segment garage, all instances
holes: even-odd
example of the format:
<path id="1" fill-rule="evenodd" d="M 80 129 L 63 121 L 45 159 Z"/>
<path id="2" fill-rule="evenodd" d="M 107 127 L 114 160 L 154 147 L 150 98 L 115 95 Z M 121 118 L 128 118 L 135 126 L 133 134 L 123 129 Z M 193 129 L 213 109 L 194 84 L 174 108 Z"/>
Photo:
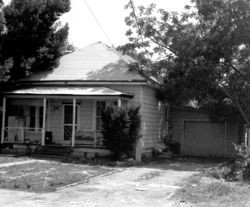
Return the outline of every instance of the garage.
<path id="1" fill-rule="evenodd" d="M 192 156 L 215 157 L 223 157 L 226 153 L 225 149 L 226 137 L 225 124 L 221 123 L 215 123 L 210 121 L 206 121 L 184 120 L 183 123 L 182 149 L 182 151 L 183 155 L 188 156 Z"/>
<path id="2" fill-rule="evenodd" d="M 180 107 L 171 107 L 168 127 L 169 139 L 176 143 L 180 143 L 180 151 L 179 151 L 181 155 L 190 156 L 218 157 L 233 157 L 235 154 L 234 146 L 233 143 L 241 143 L 244 139 L 244 131 L 241 124 L 236 120 L 228 120 L 225 122 L 219 123 L 211 120 L 209 114 L 203 111 L 197 109 L 193 109 Z"/>

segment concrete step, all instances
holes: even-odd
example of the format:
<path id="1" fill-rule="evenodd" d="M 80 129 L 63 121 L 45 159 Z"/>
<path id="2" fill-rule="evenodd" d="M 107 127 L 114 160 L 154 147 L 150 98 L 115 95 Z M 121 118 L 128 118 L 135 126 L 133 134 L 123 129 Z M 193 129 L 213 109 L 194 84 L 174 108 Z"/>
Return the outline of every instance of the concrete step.
<path id="1" fill-rule="evenodd" d="M 30 156 L 37 159 L 41 159 L 52 160 L 50 159 L 55 160 L 59 160 L 59 161 L 63 160 L 68 156 L 58 155 L 53 155 L 49 154 L 51 155 L 43 154 L 33 154 Z"/>
<path id="2" fill-rule="evenodd" d="M 72 148 L 70 147 L 63 147 L 59 146 L 61 147 L 55 146 L 43 146 L 39 147 L 36 151 L 35 154 L 47 155 L 51 155 L 66 156 L 72 152 Z"/>

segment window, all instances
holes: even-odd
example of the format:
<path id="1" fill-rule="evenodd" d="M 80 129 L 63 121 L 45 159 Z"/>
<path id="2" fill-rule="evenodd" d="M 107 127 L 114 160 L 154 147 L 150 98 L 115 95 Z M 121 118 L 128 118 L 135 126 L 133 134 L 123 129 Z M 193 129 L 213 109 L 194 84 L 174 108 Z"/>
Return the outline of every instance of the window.
<path id="1" fill-rule="evenodd" d="M 20 116 L 20 117 L 24 116 L 24 110 L 23 106 L 19 105 L 10 105 L 9 107 L 8 114 L 9 112 L 9 116 Z"/>
<path id="2" fill-rule="evenodd" d="M 41 128 L 43 127 L 43 107 L 39 106 L 30 106 L 29 109 L 29 122 L 28 126 L 30 129 L 31 130 L 36 130 L 34 129 L 38 130 L 36 129 Z"/>
<path id="3" fill-rule="evenodd" d="M 34 106 L 30 106 L 30 116 L 29 127 L 34 129 L 36 125 L 35 123 L 36 121 L 36 107 Z"/>
<path id="4" fill-rule="evenodd" d="M 43 107 L 39 107 L 39 128 L 42 128 L 43 126 Z"/>
<path id="5" fill-rule="evenodd" d="M 102 123 L 103 125 L 102 120 L 102 112 L 106 107 L 106 103 L 103 101 L 97 101 L 96 104 L 96 130 L 99 130 L 99 132 L 102 128 Z"/>
<path id="6" fill-rule="evenodd" d="M 121 108 L 126 109 L 128 106 L 128 100 L 122 100 L 121 104 Z"/>

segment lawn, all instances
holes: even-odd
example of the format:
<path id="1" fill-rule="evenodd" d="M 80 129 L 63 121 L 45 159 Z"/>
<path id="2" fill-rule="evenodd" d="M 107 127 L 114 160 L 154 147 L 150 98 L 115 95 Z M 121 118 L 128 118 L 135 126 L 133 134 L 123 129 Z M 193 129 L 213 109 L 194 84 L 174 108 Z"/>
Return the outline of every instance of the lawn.
<path id="1" fill-rule="evenodd" d="M 37 161 L 33 163 L 24 164 L 7 167 L 0 167 L 0 188 L 10 189 L 31 191 L 36 192 L 48 192 L 56 190 L 56 188 L 79 182 L 88 182 L 88 179 L 110 172 L 114 171 L 114 169 L 106 167 L 98 166 L 78 165 L 72 164 L 68 164 L 57 162 L 47 161 L 41 162 Z"/>
<path id="2" fill-rule="evenodd" d="M 238 206 L 236 207 L 250 206 L 250 185 L 246 183 L 238 182 L 227 182 L 221 179 L 218 179 L 207 177 L 202 173 L 201 174 L 195 175 L 191 177 L 182 183 L 183 187 L 177 191 L 171 199 L 176 202 L 176 206 L 188 206 L 211 207 L 213 206 L 215 207 L 219 206 L 232 207 Z"/>
<path id="3" fill-rule="evenodd" d="M 25 161 L 29 159 L 28 157 L 16 157 L 6 156 L 0 155 L 0 164 L 7 163 L 16 162 Z"/>

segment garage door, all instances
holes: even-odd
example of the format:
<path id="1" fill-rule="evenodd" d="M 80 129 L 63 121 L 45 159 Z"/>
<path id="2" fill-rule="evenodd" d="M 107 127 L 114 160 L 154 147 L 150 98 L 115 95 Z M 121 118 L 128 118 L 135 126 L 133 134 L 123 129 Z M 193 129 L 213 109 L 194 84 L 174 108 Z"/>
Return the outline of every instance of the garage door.
<path id="1" fill-rule="evenodd" d="M 224 155 L 224 135 L 225 131 L 224 124 L 215 123 L 211 122 L 203 121 L 185 121 L 184 124 L 183 148 L 183 155 L 192 156 L 204 156 L 223 157 Z"/>

